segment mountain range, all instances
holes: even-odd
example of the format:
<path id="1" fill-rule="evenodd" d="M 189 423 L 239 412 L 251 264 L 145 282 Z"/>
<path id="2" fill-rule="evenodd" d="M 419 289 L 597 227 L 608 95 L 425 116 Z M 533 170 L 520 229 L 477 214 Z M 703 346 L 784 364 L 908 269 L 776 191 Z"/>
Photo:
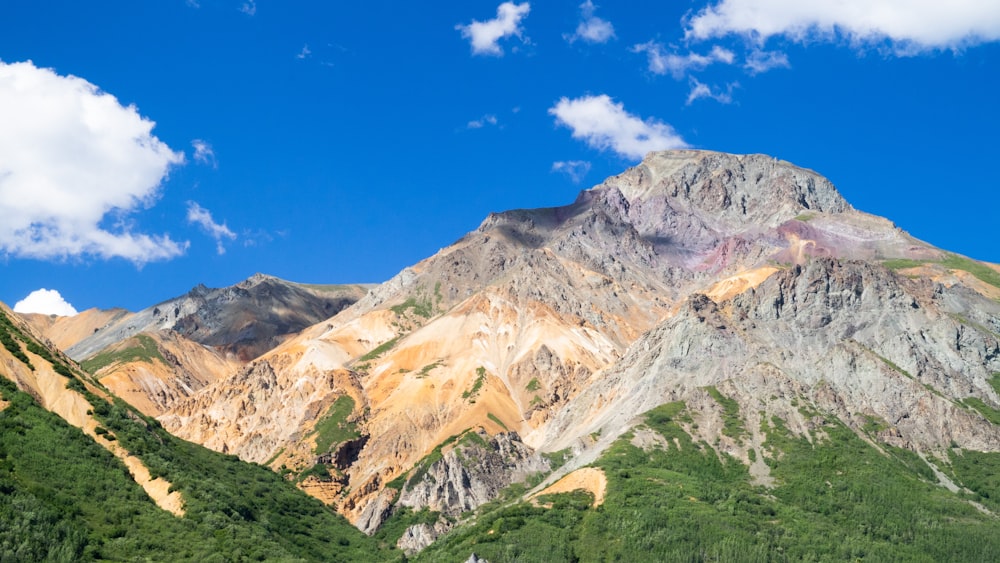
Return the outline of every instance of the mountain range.
<path id="1" fill-rule="evenodd" d="M 49 351 L 50 362 L 28 355 L 31 365 L 63 365 L 46 383 L 8 347 L 4 375 L 131 467 L 139 467 L 119 436 L 117 453 L 104 442 L 110 429 L 84 397 L 123 398 L 138 420 L 220 453 L 269 468 L 376 539 L 381 553 L 452 561 L 480 555 L 491 561 L 636 558 L 692 560 L 838 558 L 988 559 L 1000 551 L 996 515 L 1000 502 L 1000 266 L 979 262 L 918 241 L 888 220 L 856 210 L 819 174 L 767 156 L 684 150 L 650 153 L 640 164 L 585 191 L 567 206 L 493 213 L 474 231 L 379 286 L 304 286 L 260 274 L 224 290 L 201 287 L 138 312 L 89 310 L 71 318 L 5 314 L 21 341 Z M 183 515 L 185 491 L 140 474 L 130 475 L 163 508 Z M 84 389 L 64 389 L 64 375 Z"/>

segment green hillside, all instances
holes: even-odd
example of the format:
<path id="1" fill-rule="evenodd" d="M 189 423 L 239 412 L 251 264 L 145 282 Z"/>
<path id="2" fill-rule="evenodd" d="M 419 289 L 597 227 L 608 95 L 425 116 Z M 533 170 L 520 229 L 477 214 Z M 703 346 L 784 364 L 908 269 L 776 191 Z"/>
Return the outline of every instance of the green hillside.
<path id="1" fill-rule="evenodd" d="M 541 561 L 991 561 L 1000 560 L 1000 520 L 977 510 L 968 500 L 932 483 L 933 473 L 919 457 L 909 451 L 887 448 L 885 456 L 830 416 L 812 441 L 792 436 L 778 419 L 762 421 L 767 435 L 768 464 L 778 485 L 770 489 L 753 485 L 745 465 L 693 440 L 676 421 L 685 417 L 683 402 L 660 406 L 646 415 L 646 425 L 664 437 L 667 445 L 646 451 L 631 444 L 631 433 L 622 437 L 594 464 L 605 471 L 609 484 L 605 503 L 594 510 L 589 492 L 551 496 L 552 508 L 497 502 L 480 510 L 478 517 L 444 537 L 420 554 L 419 561 L 463 561 L 472 551 L 493 563 Z M 955 453 L 956 476 L 976 492 L 975 498 L 1000 510 L 995 487 L 1000 454 Z"/>
<path id="2" fill-rule="evenodd" d="M 158 508 L 130 476 L 123 464 L 82 432 L 36 404 L 30 395 L 18 391 L 8 379 L 0 377 L 0 393 L 9 404 L 0 413 L 0 561 L 381 561 L 394 559 L 393 553 L 379 552 L 374 542 L 316 500 L 298 490 L 267 468 L 238 460 L 174 438 L 150 419 L 143 419 L 123 405 L 96 404 L 94 409 L 127 447 L 142 458 L 152 472 L 169 478 L 186 499 L 186 515 L 180 519 Z"/>

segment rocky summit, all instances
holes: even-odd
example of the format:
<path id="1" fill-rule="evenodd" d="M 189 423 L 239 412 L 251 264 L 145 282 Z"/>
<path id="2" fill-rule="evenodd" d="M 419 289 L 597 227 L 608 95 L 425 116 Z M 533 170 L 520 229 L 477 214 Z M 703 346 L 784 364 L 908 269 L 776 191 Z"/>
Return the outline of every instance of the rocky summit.
<path id="1" fill-rule="evenodd" d="M 878 475 L 905 475 L 906 495 L 948 503 L 951 521 L 975 522 L 985 536 L 995 518 L 990 488 L 1000 473 L 1000 269 L 915 240 L 888 220 L 856 210 L 819 174 L 767 156 L 684 150 L 651 153 L 638 165 L 581 193 L 567 206 L 493 213 L 473 232 L 378 286 L 325 295 L 260 275 L 228 290 L 200 290 L 133 315 L 92 313 L 77 320 L 95 332 L 72 343 L 57 320 L 34 319 L 33 325 L 78 360 L 130 356 L 133 371 L 160 362 L 174 367 L 156 377 L 168 384 L 111 387 L 177 436 L 273 469 L 371 535 L 413 556 L 515 560 L 517 546 L 534 541 L 525 527 L 532 515 L 557 514 L 577 536 L 547 540 L 579 555 L 587 537 L 598 538 L 611 527 L 596 511 L 624 515 L 628 495 L 666 495 L 702 509 L 683 518 L 723 518 L 739 513 L 733 491 L 760 510 L 761 529 L 733 541 L 765 559 L 806 554 L 788 537 L 771 536 L 775 521 L 814 522 L 834 537 L 843 507 L 814 508 L 798 493 L 806 466 L 825 476 L 812 492 L 820 496 L 839 487 L 863 507 L 855 478 L 888 462 Z M 870 554 L 907 540 L 916 552 L 952 539 L 879 536 L 885 517 L 857 540 Z M 667 559 L 696 547 L 707 558 L 750 553 L 724 550 L 718 543 L 664 539 L 650 548 Z M 627 548 L 610 543 L 592 547 L 601 557 L 630 557 Z M 583 505 L 564 498 L 577 488 L 589 496 Z M 651 525 L 660 534 L 664 522 L 642 522 L 621 537 Z M 494 547 L 473 554 L 470 547 L 488 539 Z M 120 376 L 95 370 L 102 383 Z M 969 473 L 973 458 L 985 475 Z M 644 475 L 640 490 L 631 475 Z"/>

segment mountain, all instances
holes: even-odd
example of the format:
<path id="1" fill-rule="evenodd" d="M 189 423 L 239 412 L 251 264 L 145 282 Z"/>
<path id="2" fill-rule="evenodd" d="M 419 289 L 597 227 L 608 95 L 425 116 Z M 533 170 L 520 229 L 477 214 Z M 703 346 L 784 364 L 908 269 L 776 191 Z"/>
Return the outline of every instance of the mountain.
<path id="1" fill-rule="evenodd" d="M 28 321 L 55 345 L 80 362 L 86 370 L 97 375 L 105 386 L 149 416 L 158 416 L 174 403 L 215 380 L 233 372 L 247 361 L 267 351 L 304 328 L 329 317 L 358 300 L 368 289 L 363 285 L 322 286 L 297 284 L 257 273 L 247 280 L 230 287 L 213 289 L 200 285 L 184 295 L 133 313 L 120 309 L 106 311 L 90 310 L 71 317 L 24 315 Z"/>
<path id="2" fill-rule="evenodd" d="M 877 447 L 897 447 L 931 460 L 935 475 L 949 472 L 948 450 L 1000 451 L 1000 435 L 991 419 L 1000 403 L 993 381 L 1000 370 L 998 268 L 954 255 L 911 237 L 889 221 L 852 209 L 830 182 L 814 172 L 762 155 L 732 155 L 703 151 L 650 153 L 639 165 L 584 192 L 569 206 L 491 214 L 476 231 L 402 272 L 338 314 L 311 327 L 170 408 L 159 419 L 171 432 L 209 447 L 304 476 L 301 487 L 332 505 L 368 534 L 405 510 L 441 512 L 442 519 L 407 530 L 417 549 L 451 526 L 448 520 L 487 502 L 513 483 L 557 468 L 556 457 L 570 459 L 541 486 L 594 462 L 644 421 L 640 414 L 667 403 L 683 403 L 691 421 L 680 424 L 686 436 L 745 463 L 758 483 L 772 483 L 767 431 L 760 421 L 781 420 L 793 437 L 814 436 L 819 412 Z M 492 456 L 506 468 L 500 475 L 467 460 Z"/>
<path id="3" fill-rule="evenodd" d="M 856 210 L 819 174 L 770 157 L 685 150 L 651 153 L 642 163 L 583 192 L 568 206 L 490 214 L 479 228 L 379 286 L 357 291 L 353 304 L 282 333 L 252 357 L 253 344 L 235 345 L 243 328 L 277 325 L 271 309 L 295 311 L 309 300 L 272 298 L 286 291 L 270 284 L 264 300 L 255 291 L 197 290 L 182 298 L 190 323 L 173 322 L 171 307 L 158 306 L 100 327 L 85 317 L 64 334 L 93 334 L 67 348 L 99 377 L 79 373 L 89 393 L 120 393 L 157 416 L 101 418 L 102 427 L 142 451 L 164 441 L 194 457 L 149 456 L 151 472 L 194 491 L 180 467 L 201 466 L 199 451 L 174 435 L 228 455 L 220 459 L 262 464 L 335 510 L 372 538 L 348 539 L 350 546 L 373 546 L 372 559 L 405 556 L 428 561 L 723 560 L 996 560 L 1000 551 L 1000 267 L 959 256 L 915 239 L 885 219 Z M 226 514 L 265 510 L 267 503 L 229 494 Z M 165 386 L 137 384 L 140 366 Z M 120 425 L 141 419 L 149 433 Z M 299 527 L 306 545 L 316 536 Z M 48 335 L 63 321 L 49 319 Z M 246 285 L 274 279 L 256 275 Z"/>

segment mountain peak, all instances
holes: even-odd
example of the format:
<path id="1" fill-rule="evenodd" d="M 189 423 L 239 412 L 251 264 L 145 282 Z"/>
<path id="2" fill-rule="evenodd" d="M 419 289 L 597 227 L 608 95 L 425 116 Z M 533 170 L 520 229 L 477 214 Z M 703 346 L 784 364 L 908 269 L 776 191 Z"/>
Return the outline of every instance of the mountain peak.
<path id="1" fill-rule="evenodd" d="M 814 172 L 763 154 L 739 155 L 699 150 L 675 150 L 649 153 L 640 164 L 606 181 L 594 190 L 617 188 L 632 207 L 638 205 L 649 210 L 648 221 L 662 221 L 665 213 L 691 213 L 722 231 L 736 232 L 751 226 L 774 227 L 805 212 L 842 213 L 853 209 L 828 179 Z"/>

